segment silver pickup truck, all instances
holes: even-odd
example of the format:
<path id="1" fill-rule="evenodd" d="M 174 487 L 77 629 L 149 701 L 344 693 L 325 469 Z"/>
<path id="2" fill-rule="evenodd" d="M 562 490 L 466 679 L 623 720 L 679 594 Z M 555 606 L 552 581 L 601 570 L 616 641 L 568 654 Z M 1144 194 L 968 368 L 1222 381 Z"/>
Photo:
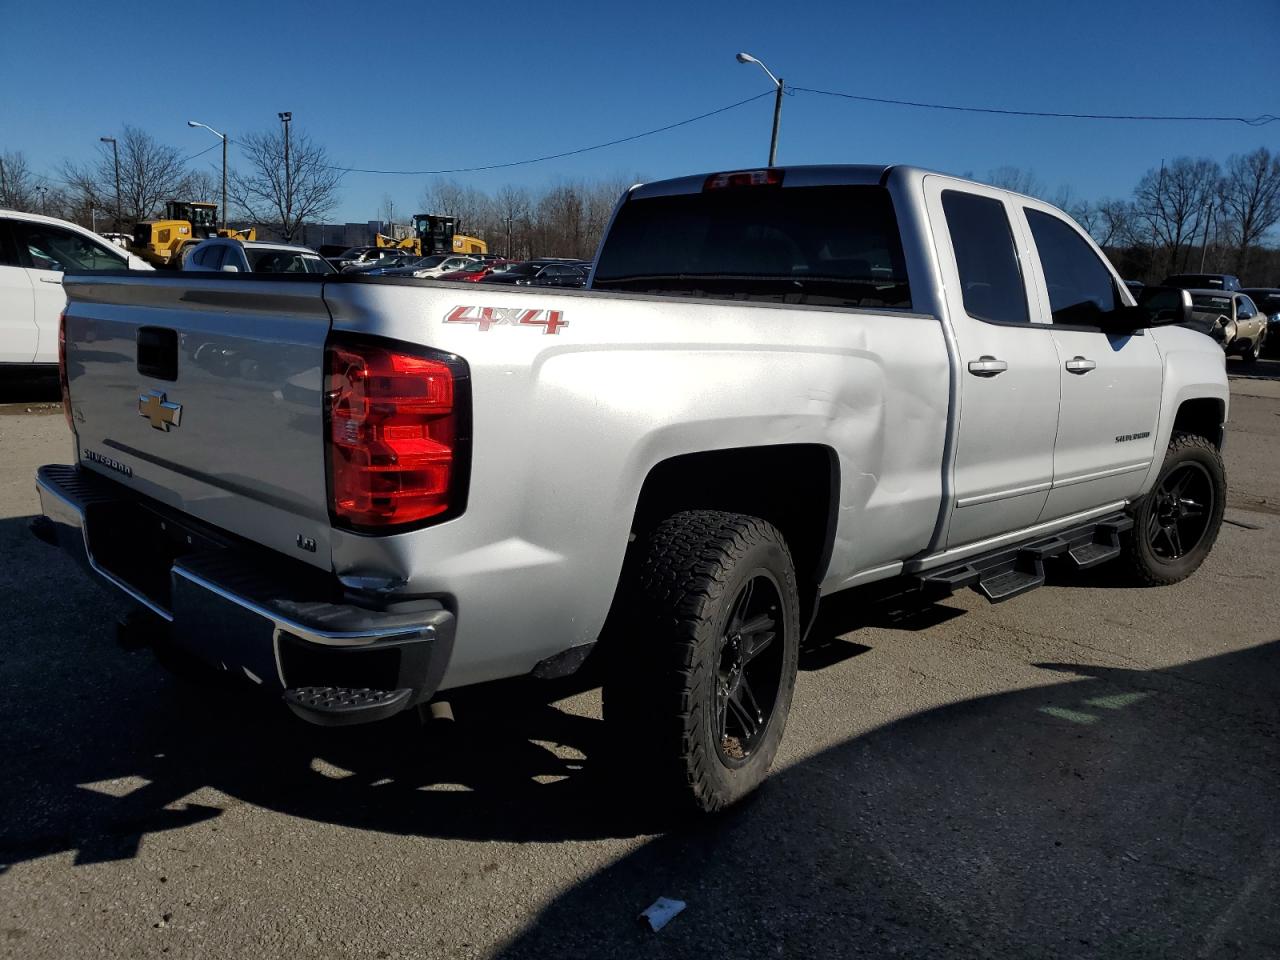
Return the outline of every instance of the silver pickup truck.
<path id="1" fill-rule="evenodd" d="M 936 596 L 970 586 L 1000 601 L 1042 584 L 1047 562 L 1086 567 L 1121 557 L 1133 581 L 1167 585 L 1193 573 L 1215 542 L 1226 496 L 1221 450 L 1229 400 L 1222 349 L 1185 327 L 1190 307 L 1186 292 L 1152 288 L 1138 305 L 1093 241 L 1061 211 L 1031 198 L 906 166 L 822 166 L 727 172 L 635 186 L 619 202 L 585 291 L 513 290 L 401 278 L 179 274 L 67 276 L 61 371 L 77 463 L 40 468 L 38 534 L 74 553 L 172 642 L 279 695 L 300 716 L 323 725 L 377 720 L 461 686 L 517 676 L 563 677 L 596 652 L 615 750 L 648 793 L 708 811 L 730 804 L 763 780 L 784 731 L 802 639 L 823 596 L 889 578 Z"/>

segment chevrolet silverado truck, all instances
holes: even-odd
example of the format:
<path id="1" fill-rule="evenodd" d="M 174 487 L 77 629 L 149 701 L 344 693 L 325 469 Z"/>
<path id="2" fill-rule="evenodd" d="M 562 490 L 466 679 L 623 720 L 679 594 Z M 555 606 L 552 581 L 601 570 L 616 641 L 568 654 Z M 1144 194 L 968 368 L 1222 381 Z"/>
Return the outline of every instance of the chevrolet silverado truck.
<path id="1" fill-rule="evenodd" d="M 322 725 L 378 720 L 459 687 L 520 676 L 557 677 L 599 663 L 611 746 L 646 793 L 709 812 L 736 801 L 762 781 L 777 750 L 793 695 L 799 646 L 822 597 L 892 578 L 937 598 L 967 586 L 1002 601 L 1044 583 L 1046 563 L 1088 568 L 1115 558 L 1140 584 L 1173 584 L 1199 567 L 1217 537 L 1227 493 L 1221 456 L 1229 397 L 1221 347 L 1190 328 L 1186 291 L 1148 288 L 1138 304 L 1088 234 L 1059 210 L 1032 198 L 910 167 L 855 165 L 736 171 L 636 185 L 619 200 L 585 290 L 478 288 L 402 277 L 69 274 L 61 340 L 63 397 L 76 463 L 39 468 L 37 534 L 73 553 L 169 642 L 278 695 L 299 716 Z"/>

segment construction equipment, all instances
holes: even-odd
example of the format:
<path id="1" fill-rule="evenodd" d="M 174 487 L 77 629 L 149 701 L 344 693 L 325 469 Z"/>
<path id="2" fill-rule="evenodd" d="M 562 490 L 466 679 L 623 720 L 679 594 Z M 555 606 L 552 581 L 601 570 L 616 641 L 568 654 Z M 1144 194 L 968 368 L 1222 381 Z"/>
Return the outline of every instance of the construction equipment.
<path id="1" fill-rule="evenodd" d="M 414 235 L 400 239 L 381 234 L 375 234 L 375 245 L 380 247 L 405 250 L 419 256 L 450 254 L 480 254 L 488 252 L 487 243 L 483 240 L 457 232 L 457 221 L 456 217 L 425 214 L 417 214 L 413 219 Z"/>
<path id="2" fill-rule="evenodd" d="M 184 248 L 213 236 L 225 237 L 242 240 L 256 240 L 256 228 L 243 231 L 217 228 L 217 205 L 206 202 L 170 200 L 166 202 L 162 219 L 140 221 L 135 225 L 130 250 L 154 266 L 180 268 Z"/>

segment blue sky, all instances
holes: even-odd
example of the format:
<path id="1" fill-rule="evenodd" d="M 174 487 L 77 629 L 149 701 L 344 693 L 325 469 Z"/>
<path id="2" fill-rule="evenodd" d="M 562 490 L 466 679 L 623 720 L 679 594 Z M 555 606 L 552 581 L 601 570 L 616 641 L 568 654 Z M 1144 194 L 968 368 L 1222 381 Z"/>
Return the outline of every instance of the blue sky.
<path id="1" fill-rule="evenodd" d="M 412 2 L 256 2 L 41 5 L 0 0 L 0 150 L 22 150 L 36 170 L 51 173 L 62 158 L 87 159 L 103 136 L 129 122 L 192 154 L 217 141 L 184 123 L 192 117 L 231 134 L 265 128 L 285 109 L 344 166 L 432 170 L 534 157 L 629 135 L 723 106 L 771 87 L 759 68 L 734 62 L 738 49 L 756 54 L 789 83 L 871 96 L 1066 112 L 1280 115 L 1280 1 L 1214 3 L 981 2 L 639 3 L 494 3 L 450 5 Z M 1181 153 L 1225 158 L 1263 145 L 1280 151 L 1280 121 L 1258 129 L 1240 124 L 1098 122 L 981 116 L 891 107 L 797 93 L 784 102 L 779 162 L 905 162 L 976 175 L 1007 164 L 1030 169 L 1052 188 L 1066 183 L 1083 198 L 1126 195 L 1145 170 Z M 537 186 L 568 178 L 638 174 L 647 179 L 760 164 L 766 159 L 772 99 L 766 98 L 713 118 L 639 141 L 562 160 L 453 178 L 489 191 L 507 182 Z M 427 177 L 348 175 L 335 219 L 372 220 L 388 193 L 400 212 L 416 207 Z M 196 162 L 217 165 L 215 149 Z"/>

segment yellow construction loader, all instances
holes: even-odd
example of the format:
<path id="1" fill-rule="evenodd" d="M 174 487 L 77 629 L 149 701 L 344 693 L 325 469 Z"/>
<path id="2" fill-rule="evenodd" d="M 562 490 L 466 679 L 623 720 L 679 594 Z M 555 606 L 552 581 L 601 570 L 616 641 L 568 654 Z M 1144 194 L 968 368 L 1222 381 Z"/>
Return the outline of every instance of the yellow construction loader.
<path id="1" fill-rule="evenodd" d="M 487 243 L 483 240 L 456 232 L 457 221 L 455 217 L 419 214 L 413 218 L 414 235 L 400 240 L 381 234 L 375 234 L 375 244 L 379 247 L 405 250 L 419 256 L 443 254 L 481 254 L 488 253 Z"/>
<path id="2" fill-rule="evenodd" d="M 170 200 L 166 202 L 163 216 L 159 219 L 142 221 L 135 225 L 130 250 L 154 266 L 177 269 L 181 267 L 183 250 L 187 247 L 213 236 L 228 237 L 243 240 L 256 240 L 256 228 L 243 231 L 217 229 L 217 207 L 214 203 Z"/>

